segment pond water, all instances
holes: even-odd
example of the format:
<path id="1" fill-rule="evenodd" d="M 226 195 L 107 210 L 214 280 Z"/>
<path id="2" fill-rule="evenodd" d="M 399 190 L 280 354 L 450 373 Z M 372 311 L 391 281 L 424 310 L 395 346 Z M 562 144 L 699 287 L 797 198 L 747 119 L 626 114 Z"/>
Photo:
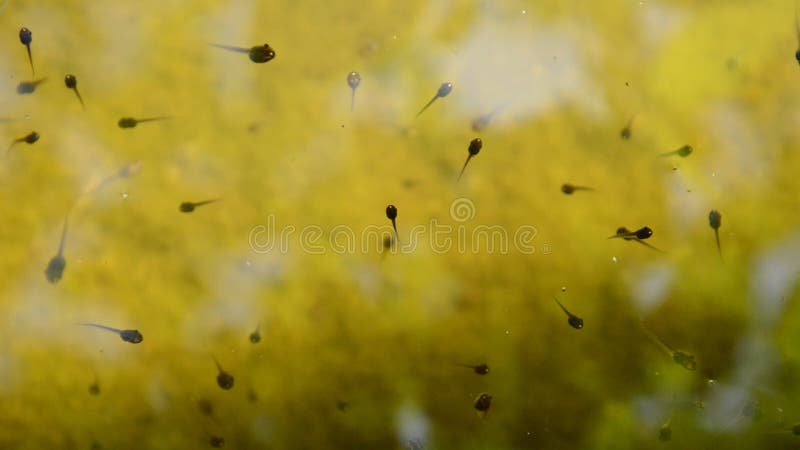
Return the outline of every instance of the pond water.
<path id="1" fill-rule="evenodd" d="M 798 6 L 792 1 L 613 0 L 604 2 L 431 0 L 352 2 L 234 0 L 103 2 L 73 0 L 5 1 L 0 7 L 0 135 L 8 144 L 0 171 L 0 449 L 192 449 L 218 446 L 245 449 L 498 449 L 797 448 L 800 442 L 800 311 L 800 86 Z"/>

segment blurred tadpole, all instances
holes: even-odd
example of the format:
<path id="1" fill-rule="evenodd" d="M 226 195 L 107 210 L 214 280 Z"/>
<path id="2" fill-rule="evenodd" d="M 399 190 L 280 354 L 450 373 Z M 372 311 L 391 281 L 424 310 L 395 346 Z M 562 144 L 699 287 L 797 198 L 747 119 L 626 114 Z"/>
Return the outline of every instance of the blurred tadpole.
<path id="1" fill-rule="evenodd" d="M 48 80 L 45 78 L 41 78 L 41 79 L 30 81 L 24 81 L 19 83 L 17 87 L 17 93 L 21 95 L 25 95 L 34 93 L 38 86 Z"/>

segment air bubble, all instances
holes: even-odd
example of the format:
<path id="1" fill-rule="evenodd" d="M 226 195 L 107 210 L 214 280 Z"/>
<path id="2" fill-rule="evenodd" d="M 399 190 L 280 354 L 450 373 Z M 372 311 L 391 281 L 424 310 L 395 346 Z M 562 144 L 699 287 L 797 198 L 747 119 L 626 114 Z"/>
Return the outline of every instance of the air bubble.
<path id="1" fill-rule="evenodd" d="M 613 256 L 612 259 L 613 262 L 616 263 L 618 262 L 618 260 L 616 256 Z"/>
<path id="2" fill-rule="evenodd" d="M 562 286 L 561 289 L 562 292 L 566 292 L 567 291 L 567 287 L 566 286 Z"/>

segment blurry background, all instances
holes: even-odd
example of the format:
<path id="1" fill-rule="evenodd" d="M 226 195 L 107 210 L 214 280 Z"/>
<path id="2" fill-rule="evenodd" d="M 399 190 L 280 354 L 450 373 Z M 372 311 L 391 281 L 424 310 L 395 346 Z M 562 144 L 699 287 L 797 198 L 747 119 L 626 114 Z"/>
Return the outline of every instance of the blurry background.
<path id="1" fill-rule="evenodd" d="M 35 129 L 42 137 L 36 144 L 17 143 L 0 163 L 0 449 L 167 449 L 207 447 L 211 436 L 224 436 L 227 448 L 304 449 L 401 449 L 414 439 L 428 449 L 493 449 L 796 448 L 800 438 L 787 430 L 800 420 L 800 308 L 797 283 L 800 272 L 800 68 L 794 57 L 798 42 L 793 1 L 387 1 L 152 1 L 120 2 L 7 0 L 0 9 L 0 119 L 0 136 L 9 143 Z M 356 231 L 389 224 L 384 207 L 396 204 L 401 243 L 416 225 L 486 226 L 535 227 L 534 252 L 435 251 L 425 237 L 414 251 L 381 255 L 375 246 L 347 254 L 331 251 L 330 234 L 340 224 Z M 270 214 L 277 228 L 296 227 L 285 250 L 252 248 L 253 231 L 267 225 Z M 63 219 L 71 207 L 64 277 L 57 285 L 46 282 L 43 271 L 58 249 Z M 666 343 L 697 357 L 697 371 L 686 371 L 648 338 L 639 319 Z M 45 79 L 32 94 L 19 95 L 17 85 L 33 78 L 19 35 L 21 26 L 30 28 L 36 79 Z M 269 43 L 277 58 L 263 65 L 208 43 L 246 47 Z M 108 332 L 76 325 L 80 321 L 141 330 L 145 342 L 132 346 Z M 655 230 L 648 242 L 666 253 L 609 236 L 620 226 Z M 136 160 L 142 171 L 80 198 L 80 193 Z M 322 255 L 302 251 L 298 230 L 308 225 L 320 226 Z M 485 142 L 459 184 L 455 182 L 474 136 Z M 457 198 L 469 199 L 475 218 L 455 221 L 449 209 Z M 237 381 L 230 392 L 219 389 L 212 354 Z M 707 218 L 711 208 L 722 212 L 721 259 Z M 116 127 L 119 117 L 170 116 L 129 130 Z M 571 329 L 552 296 L 586 321 L 584 330 Z M 493 395 L 492 409 L 482 420 L 472 406 L 481 391 Z M 362 76 L 351 114 L 347 74 L 354 69 Z M 177 211 L 180 202 L 222 198 L 187 215 Z M 445 80 L 454 90 L 415 118 Z M 86 110 L 62 81 L 66 73 L 75 74 Z M 565 181 L 596 189 L 567 196 L 559 190 Z M 658 156 L 686 144 L 695 149 L 688 158 Z M 496 110 L 485 130 L 474 132 L 473 119 Z M 484 377 L 456 365 L 484 363 L 492 370 Z M 659 441 L 660 428 L 671 419 L 672 441 Z M 260 323 L 262 341 L 253 345 L 247 337 Z M 629 141 L 619 134 L 633 117 Z"/>

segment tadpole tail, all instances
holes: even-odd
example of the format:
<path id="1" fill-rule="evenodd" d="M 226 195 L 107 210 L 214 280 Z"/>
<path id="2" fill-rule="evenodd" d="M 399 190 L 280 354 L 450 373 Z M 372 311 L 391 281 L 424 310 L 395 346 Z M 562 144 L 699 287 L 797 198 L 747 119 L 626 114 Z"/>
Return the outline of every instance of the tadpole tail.
<path id="1" fill-rule="evenodd" d="M 564 312 L 566 314 L 569 316 L 573 316 L 572 315 L 560 302 L 554 295 L 553 298 L 558 305 Z"/>
<path id="2" fill-rule="evenodd" d="M 666 254 L 666 252 L 657 248 L 650 244 L 645 242 L 640 239 L 632 239 L 639 243 L 653 250 Z"/>
<path id="3" fill-rule="evenodd" d="M 192 204 L 196 207 L 219 201 L 220 200 L 222 200 L 218 198 L 216 199 L 211 199 L 198 202 Z"/>
<path id="4" fill-rule="evenodd" d="M 437 94 L 420 110 L 416 117 L 419 117 L 427 108 L 433 104 L 438 97 L 438 94 Z"/>
<path id="5" fill-rule="evenodd" d="M 88 326 L 97 328 L 113 332 L 118 334 L 121 333 L 121 330 L 106 326 L 98 324 L 92 323 L 79 323 L 79 325 Z"/>
<path id="6" fill-rule="evenodd" d="M 77 88 L 77 87 L 72 90 L 74 90 L 79 101 L 83 109 L 85 110 L 85 105 L 79 92 Z"/>
<path id="7" fill-rule="evenodd" d="M 68 226 L 68 222 L 69 210 L 65 216 L 65 217 L 61 235 L 58 253 L 58 256 L 63 256 L 63 252 L 65 244 L 67 233 Z"/>
<path id="8" fill-rule="evenodd" d="M 159 116 L 157 117 L 153 117 L 140 119 L 136 119 L 136 122 L 139 123 L 145 122 L 154 121 L 164 120 L 170 118 L 167 116 Z"/>
<path id="9" fill-rule="evenodd" d="M 461 181 L 459 180 L 462 178 L 463 174 L 464 173 L 468 163 L 470 160 L 472 156 L 473 155 L 469 155 L 466 160 L 461 170 L 457 179 L 457 183 Z"/>
<path id="10" fill-rule="evenodd" d="M 351 98 L 351 114 L 354 110 L 354 106 L 355 96 L 356 89 L 354 88 L 352 89 Z"/>
<path id="11" fill-rule="evenodd" d="M 714 229 L 715 236 L 717 248 L 718 248 L 718 252 L 720 257 L 721 260 L 722 258 L 721 248 L 719 236 L 718 229 Z"/>
<path id="12" fill-rule="evenodd" d="M 642 329 L 649 338 L 660 348 L 669 356 L 672 357 L 675 351 L 662 341 L 651 331 L 645 326 L 643 320 L 640 319 L 640 324 Z"/>
<path id="13" fill-rule="evenodd" d="M 240 53 L 249 53 L 250 49 L 241 47 L 232 46 L 220 44 L 209 43 L 209 45 L 222 49 L 223 49 Z"/>
<path id="14" fill-rule="evenodd" d="M 220 364 L 216 358 L 212 353 L 211 356 L 213 360 L 215 363 L 216 367 L 217 367 L 219 372 L 223 372 L 223 370 Z"/>
<path id="15" fill-rule="evenodd" d="M 32 60 L 32 55 L 30 47 L 30 45 L 26 45 L 27 52 L 29 60 L 30 65 L 32 70 L 32 74 L 34 78 L 35 76 L 35 71 L 34 66 Z"/>
<path id="16" fill-rule="evenodd" d="M 396 220 L 394 219 L 392 219 L 392 224 L 395 234 L 398 245 L 400 243 L 399 236 L 396 225 Z"/>

